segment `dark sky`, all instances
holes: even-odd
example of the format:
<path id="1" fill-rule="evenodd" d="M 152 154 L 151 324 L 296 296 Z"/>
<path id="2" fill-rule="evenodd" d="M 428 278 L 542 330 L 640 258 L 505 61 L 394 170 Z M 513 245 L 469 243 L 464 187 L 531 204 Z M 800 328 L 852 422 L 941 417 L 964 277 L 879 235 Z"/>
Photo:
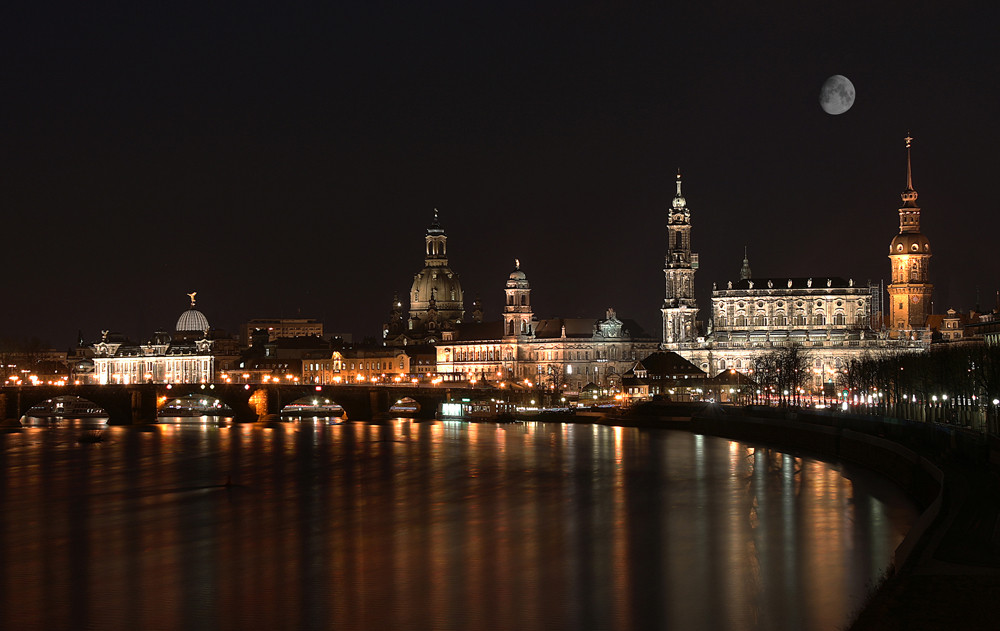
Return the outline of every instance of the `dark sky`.
<path id="1" fill-rule="evenodd" d="M 377 336 L 395 290 L 404 296 L 423 261 L 423 236 L 436 206 L 447 231 L 452 268 L 461 276 L 467 304 L 480 295 L 490 318 L 497 318 L 504 282 L 517 256 L 531 283 L 537 316 L 600 317 L 609 306 L 658 334 L 667 223 L 675 170 L 681 168 L 702 266 L 696 278 L 702 308 L 708 305 L 712 282 L 737 278 L 745 244 L 756 276 L 839 276 L 876 281 L 889 277 L 887 247 L 898 228 L 899 193 L 905 185 L 904 135 L 912 132 L 914 183 L 932 253 L 935 310 L 972 308 L 979 288 L 983 305 L 992 305 L 1000 280 L 997 251 L 1000 46 L 996 45 L 997 10 L 963 2 L 931 3 L 691 3 L 685 8 L 611 1 L 575 3 L 327 2 L 316 8 L 240 3 L 129 3 L 115 10 L 87 2 L 3 9 L 0 25 L 0 187 L 4 264 L 0 337 L 38 336 L 61 348 L 73 343 L 78 329 L 90 340 L 106 327 L 142 340 L 157 328 L 172 329 L 192 290 L 212 325 L 232 330 L 251 317 L 297 316 L 322 318 L 328 330 Z M 858 91 L 854 108 L 840 116 L 826 115 L 817 104 L 821 84 L 832 73 L 849 76 Z"/>

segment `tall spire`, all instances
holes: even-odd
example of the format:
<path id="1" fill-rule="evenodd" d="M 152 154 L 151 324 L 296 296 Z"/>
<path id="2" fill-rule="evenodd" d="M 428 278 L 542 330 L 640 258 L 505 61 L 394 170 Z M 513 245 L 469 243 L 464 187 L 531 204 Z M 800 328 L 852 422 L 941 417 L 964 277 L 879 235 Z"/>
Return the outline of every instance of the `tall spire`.
<path id="1" fill-rule="evenodd" d="M 663 345 L 687 344 L 693 342 L 698 333 L 698 328 L 696 318 L 698 310 L 694 287 L 694 277 L 699 265 L 698 254 L 691 251 L 691 212 L 683 195 L 681 172 L 678 168 L 675 181 L 676 192 L 671 204 L 667 222 L 667 252 L 665 258 L 665 298 L 661 310 L 663 326 Z"/>
<path id="2" fill-rule="evenodd" d="M 745 280 L 750 279 L 752 276 L 750 265 L 748 259 L 748 255 L 747 248 L 745 245 L 745 250 L 744 257 L 740 274 L 740 279 Z"/>
<path id="3" fill-rule="evenodd" d="M 905 140 L 905 144 L 907 151 L 907 190 L 912 190 L 911 162 L 910 157 L 910 150 L 913 138 L 910 135 L 908 131 Z"/>
<path id="4" fill-rule="evenodd" d="M 427 230 L 427 234 L 443 234 L 444 231 L 440 224 L 439 219 L 439 211 L 437 208 L 433 208 L 433 220 L 431 226 Z"/>
<path id="5" fill-rule="evenodd" d="M 906 188 L 901 194 L 904 207 L 910 208 L 915 207 L 915 202 L 918 196 L 917 192 L 913 189 L 912 182 L 911 155 L 912 136 L 908 132 L 905 138 L 905 144 L 907 155 Z"/>

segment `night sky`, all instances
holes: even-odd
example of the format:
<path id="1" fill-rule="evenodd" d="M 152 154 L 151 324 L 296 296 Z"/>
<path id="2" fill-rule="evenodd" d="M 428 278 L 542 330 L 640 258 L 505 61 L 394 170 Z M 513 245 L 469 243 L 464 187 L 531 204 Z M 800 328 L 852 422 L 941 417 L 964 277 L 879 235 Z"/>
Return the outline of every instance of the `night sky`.
<path id="1" fill-rule="evenodd" d="M 755 276 L 834 276 L 875 281 L 889 278 L 888 245 L 898 230 L 899 193 L 905 186 L 904 135 L 913 134 L 913 175 L 924 232 L 931 241 L 935 312 L 958 308 L 993 307 L 1000 277 L 995 241 L 1000 231 L 997 184 L 1000 99 L 997 11 L 962 2 L 922 3 L 700 3 L 669 9 L 654 3 L 427 2 L 356 2 L 309 9 L 281 4 L 129 3 L 116 10 L 80 2 L 5 9 L 1 18 L 0 187 L 4 264 L 0 337 L 38 336 L 60 349 L 110 328 L 142 341 L 156 329 L 172 329 L 192 290 L 212 325 L 232 331 L 252 317 L 319 317 L 329 331 L 378 336 L 395 290 L 404 298 L 423 261 L 423 237 L 436 206 L 448 235 L 451 266 L 461 277 L 468 307 L 480 295 L 489 319 L 497 319 L 507 275 L 520 257 L 538 317 L 602 317 L 607 306 L 659 335 L 667 218 L 677 168 L 681 168 L 701 267 L 695 279 L 703 318 L 713 283 L 737 278 L 746 245 Z M 833 73 L 848 76 L 858 90 L 855 106 L 843 115 L 829 116 L 818 105 L 820 86 Z"/>

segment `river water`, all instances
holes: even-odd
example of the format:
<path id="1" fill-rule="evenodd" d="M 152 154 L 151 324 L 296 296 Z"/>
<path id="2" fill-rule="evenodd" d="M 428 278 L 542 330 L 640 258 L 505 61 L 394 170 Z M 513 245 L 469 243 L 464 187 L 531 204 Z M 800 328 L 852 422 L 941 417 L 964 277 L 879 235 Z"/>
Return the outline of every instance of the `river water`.
<path id="1" fill-rule="evenodd" d="M 399 420 L 382 424 L 262 423 L 225 426 L 191 423 L 90 430 L 84 427 L 28 428 L 0 435 L 0 628 L 205 629 L 840 629 L 863 600 L 917 515 L 914 505 L 894 487 L 866 471 L 687 432 L 554 423 L 480 424 Z"/>

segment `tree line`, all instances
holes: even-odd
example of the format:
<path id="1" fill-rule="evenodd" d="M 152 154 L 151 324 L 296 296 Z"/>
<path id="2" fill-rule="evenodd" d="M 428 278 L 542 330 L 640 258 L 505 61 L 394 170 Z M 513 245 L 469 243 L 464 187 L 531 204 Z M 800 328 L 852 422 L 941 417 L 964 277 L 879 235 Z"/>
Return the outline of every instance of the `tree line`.
<path id="1" fill-rule="evenodd" d="M 845 370 L 838 374 L 837 386 L 852 402 L 856 400 L 875 413 L 921 420 L 958 423 L 994 433 L 998 430 L 997 413 L 1000 402 L 1000 346 L 983 344 L 935 345 L 926 353 L 907 353 L 886 351 L 871 351 L 848 362 Z M 755 402 L 769 401 L 784 405 L 797 405 L 801 400 L 801 394 L 810 389 L 812 379 L 809 352 L 796 344 L 758 355 L 753 362 L 753 375 L 756 385 L 753 395 Z"/>

